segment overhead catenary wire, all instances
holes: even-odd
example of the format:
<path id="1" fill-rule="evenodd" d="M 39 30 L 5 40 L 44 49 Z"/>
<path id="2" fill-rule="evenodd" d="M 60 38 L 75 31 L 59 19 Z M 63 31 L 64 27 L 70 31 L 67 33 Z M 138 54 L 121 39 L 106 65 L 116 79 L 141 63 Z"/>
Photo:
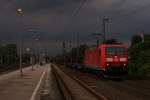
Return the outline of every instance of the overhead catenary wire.
<path id="1" fill-rule="evenodd" d="M 78 5 L 76 9 L 75 7 L 75 12 L 74 10 L 70 17 L 70 21 L 69 21 L 68 25 L 73 27 L 75 18 L 78 14 L 86 2 L 88 0 L 83 0 L 79 3 L 79 7 Z M 77 38 L 76 41 L 76 47 L 78 48 L 79 44 L 79 35 L 77 32 L 75 37 Z M 79 50 L 77 49 L 76 54 L 76 63 L 78 63 L 79 54 Z M 65 31 L 69 29 L 67 27 Z M 73 29 L 71 28 L 70 28 L 71 30 Z"/>
<path id="2" fill-rule="evenodd" d="M 81 0 L 81 1 L 78 6 L 74 9 L 73 13 L 70 15 L 70 19 L 68 20 L 70 20 L 68 24 L 68 26 L 73 26 L 74 24 L 75 17 L 79 14 L 80 11 L 83 7 L 87 0 Z M 67 29 L 63 31 L 69 31 L 68 28 L 68 27 L 65 28 Z M 70 30 L 72 29 L 71 27 Z"/>
<path id="3" fill-rule="evenodd" d="M 63 35 L 65 33 L 71 32 L 74 27 L 74 23 L 75 23 L 75 17 L 78 15 L 81 9 L 82 9 L 87 0 L 81 0 L 78 4 L 75 9 L 73 9 L 73 11 L 72 11 L 73 13 L 70 14 L 70 16 L 68 17 L 67 21 L 66 21 L 67 23 L 66 23 L 67 24 L 66 27 L 64 28 L 63 32 L 61 32 L 61 34 L 58 34 L 58 37 L 59 35 L 62 35 L 62 38 L 64 35 Z M 68 28 L 68 26 L 72 28 Z M 65 12 L 65 11 L 64 11 Z M 65 14 L 65 13 L 64 13 Z M 72 43 L 73 43 L 73 42 Z"/>
<path id="4" fill-rule="evenodd" d="M 80 0 L 80 1 L 76 7 L 74 8 L 72 12 L 74 12 L 70 14 L 67 19 L 65 25 L 66 23 L 66 27 L 64 27 L 63 31 L 59 34 L 56 36 L 60 37 L 64 37 L 64 33 L 65 34 L 71 31 L 74 24 L 74 20 L 75 16 L 77 16 L 80 11 L 83 7 L 87 0 Z M 65 11 L 60 11 L 63 12 L 62 16 L 64 14 L 65 16 Z M 68 28 L 68 25 L 70 27 L 71 25 L 71 28 Z M 64 8 L 64 10 L 65 10 L 65 9 Z"/>
<path id="5" fill-rule="evenodd" d="M 132 16 L 138 14 L 147 9 L 150 9 L 150 4 L 147 4 L 147 5 L 134 10 L 129 12 L 130 13 L 127 13 L 117 17 L 118 18 L 114 17 L 111 17 L 111 18 L 113 22 L 117 22 L 118 20 L 118 22 L 125 21 L 127 18 L 132 17 L 134 17 Z"/>
<path id="6" fill-rule="evenodd" d="M 135 9 L 127 13 L 123 14 L 119 16 L 109 16 L 111 17 L 107 16 L 109 17 L 111 21 L 110 22 L 110 23 L 114 24 L 112 23 L 117 23 L 119 26 L 121 24 L 130 17 L 134 17 L 132 16 L 142 12 L 143 11 L 150 8 L 150 4 L 149 3 L 137 9 Z M 102 28 L 101 24 L 100 26 L 99 23 L 95 24 L 94 28 L 95 26 L 96 28 L 94 29 L 98 30 L 97 29 L 98 26 L 101 30 Z M 130 9 L 132 9 L 131 7 Z M 126 1 L 127 1 L 128 0 L 126 0 Z M 134 6 L 134 8 L 135 8 L 135 7 Z M 93 26 L 93 25 L 92 24 L 92 26 Z"/>
<path id="7" fill-rule="evenodd" d="M 88 0 L 81 0 L 80 4 L 79 5 L 75 10 L 72 15 L 72 17 L 73 17 L 77 16 L 80 11 L 86 2 Z"/>

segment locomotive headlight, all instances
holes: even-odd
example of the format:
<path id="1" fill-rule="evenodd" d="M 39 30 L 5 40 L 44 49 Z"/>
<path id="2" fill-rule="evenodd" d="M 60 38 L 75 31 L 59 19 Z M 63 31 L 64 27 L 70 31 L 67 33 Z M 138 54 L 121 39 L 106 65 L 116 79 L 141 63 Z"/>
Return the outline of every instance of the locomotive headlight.
<path id="1" fill-rule="evenodd" d="M 113 58 L 106 58 L 107 63 L 108 62 L 112 62 L 113 60 Z"/>
<path id="2" fill-rule="evenodd" d="M 126 64 L 122 64 L 125 66 L 126 66 Z"/>
<path id="3" fill-rule="evenodd" d="M 108 66 L 111 64 L 106 64 Z"/>
<path id="4" fill-rule="evenodd" d="M 120 61 L 127 61 L 127 58 L 120 58 Z"/>

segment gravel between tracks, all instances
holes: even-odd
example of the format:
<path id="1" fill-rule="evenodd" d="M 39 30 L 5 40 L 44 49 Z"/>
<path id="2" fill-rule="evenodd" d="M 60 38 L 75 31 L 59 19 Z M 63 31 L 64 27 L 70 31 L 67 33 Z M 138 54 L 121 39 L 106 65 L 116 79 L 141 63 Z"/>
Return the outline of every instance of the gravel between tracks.
<path id="1" fill-rule="evenodd" d="M 149 100 L 150 96 L 150 81 L 148 80 L 125 80 L 121 81 L 107 80 L 103 80 L 100 76 L 83 72 L 74 69 L 63 67 L 62 65 L 61 69 L 66 73 L 72 76 L 73 77 L 75 77 L 84 82 L 94 89 L 98 92 L 99 92 L 103 95 L 107 97 L 108 99 L 113 100 Z"/>
<path id="2" fill-rule="evenodd" d="M 77 83 L 77 80 L 71 77 L 70 77 L 58 68 L 56 67 L 54 67 L 54 70 L 56 74 L 56 76 L 59 76 L 56 78 L 63 81 L 59 84 L 62 85 L 60 84 L 64 84 L 64 85 L 69 93 L 69 94 L 71 97 L 70 99 L 66 98 L 66 100 L 109 100 L 103 96 L 99 94 L 97 94 L 99 95 L 95 94 L 94 90 L 93 92 L 91 92 L 92 90 L 91 89 L 87 89 L 87 86 L 86 86 L 81 83 L 81 85 L 78 81 Z M 64 96 L 67 97 L 69 96 Z M 64 94 L 66 94 L 65 92 Z"/>

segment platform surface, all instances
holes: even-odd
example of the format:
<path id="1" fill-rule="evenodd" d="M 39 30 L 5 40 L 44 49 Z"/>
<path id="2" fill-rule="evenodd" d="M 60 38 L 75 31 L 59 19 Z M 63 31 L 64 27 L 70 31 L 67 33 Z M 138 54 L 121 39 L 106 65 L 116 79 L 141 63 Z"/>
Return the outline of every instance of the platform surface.
<path id="1" fill-rule="evenodd" d="M 34 71 L 31 70 L 31 67 L 25 68 L 23 70 L 23 76 L 20 76 L 20 72 L 19 70 L 5 74 L 0 76 L 0 100 L 31 100 L 32 97 L 36 89 L 38 84 L 42 77 L 45 72 L 46 74 L 46 70 L 49 65 L 44 65 L 46 66 L 34 66 Z"/>

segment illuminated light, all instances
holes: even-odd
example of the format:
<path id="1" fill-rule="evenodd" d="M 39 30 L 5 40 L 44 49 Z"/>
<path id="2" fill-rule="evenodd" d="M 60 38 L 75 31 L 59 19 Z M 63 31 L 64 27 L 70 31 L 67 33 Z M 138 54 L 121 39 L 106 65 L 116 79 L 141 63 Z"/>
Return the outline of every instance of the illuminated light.
<path id="1" fill-rule="evenodd" d="M 111 62 L 113 61 L 113 58 L 106 58 L 106 61 Z"/>
<path id="2" fill-rule="evenodd" d="M 120 58 L 120 61 L 127 61 L 127 58 Z"/>
<path id="3" fill-rule="evenodd" d="M 126 64 L 123 65 L 126 66 Z"/>
<path id="4" fill-rule="evenodd" d="M 22 9 L 18 8 L 20 9 L 17 9 L 18 12 L 22 12 Z"/>
<path id="5" fill-rule="evenodd" d="M 117 58 L 117 56 L 114 57 Z"/>
<path id="6" fill-rule="evenodd" d="M 109 66 L 109 64 L 106 65 Z"/>
<path id="7" fill-rule="evenodd" d="M 17 9 L 17 14 L 20 15 L 22 15 L 23 14 L 23 10 L 20 8 Z"/>

